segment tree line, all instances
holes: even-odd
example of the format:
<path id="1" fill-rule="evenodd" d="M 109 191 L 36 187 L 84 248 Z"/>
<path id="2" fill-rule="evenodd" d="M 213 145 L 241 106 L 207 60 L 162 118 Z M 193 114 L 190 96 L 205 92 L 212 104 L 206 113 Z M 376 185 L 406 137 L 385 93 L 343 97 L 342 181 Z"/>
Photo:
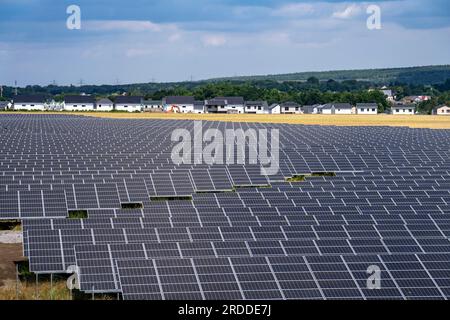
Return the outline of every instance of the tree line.
<path id="1" fill-rule="evenodd" d="M 381 113 L 387 110 L 390 106 L 386 98 L 373 82 L 352 80 L 338 81 L 332 79 L 321 81 L 314 77 L 310 77 L 305 81 L 275 81 L 269 80 L 247 81 L 210 81 L 171 83 L 156 83 L 121 85 L 110 85 L 58 86 L 54 85 L 44 86 L 29 86 L 18 89 L 20 94 L 43 94 L 51 96 L 57 101 L 62 101 L 65 95 L 85 93 L 94 95 L 98 98 L 107 97 L 114 100 L 115 96 L 125 94 L 143 96 L 147 99 L 159 100 L 166 96 L 177 95 L 192 95 L 198 100 L 204 100 L 220 96 L 242 96 L 246 100 L 266 100 L 269 104 L 291 101 L 304 105 L 346 102 L 355 105 L 356 103 L 373 102 L 377 103 Z M 430 95 L 432 100 L 419 104 L 418 110 L 423 113 L 431 113 L 432 109 L 438 105 L 450 102 L 450 78 L 443 83 L 434 85 L 422 85 L 391 83 L 388 87 L 394 91 L 398 99 L 412 95 Z M 4 87 L 4 100 L 13 98 L 15 88 L 9 87 Z"/>

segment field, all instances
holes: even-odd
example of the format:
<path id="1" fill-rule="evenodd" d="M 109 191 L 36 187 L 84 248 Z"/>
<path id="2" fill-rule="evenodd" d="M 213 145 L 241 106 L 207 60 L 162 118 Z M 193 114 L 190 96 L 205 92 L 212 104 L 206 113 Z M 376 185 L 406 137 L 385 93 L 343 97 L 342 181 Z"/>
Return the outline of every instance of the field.
<path id="1" fill-rule="evenodd" d="M 371 115 L 263 115 L 241 114 L 236 115 L 228 114 L 178 114 L 156 113 L 122 113 L 116 112 L 108 113 L 94 112 L 80 113 L 74 112 L 72 113 L 58 112 L 55 114 L 67 114 L 109 118 L 138 119 L 181 119 L 213 121 L 250 122 L 273 123 L 282 123 L 312 125 L 356 126 L 405 126 L 415 128 L 450 129 L 450 117 L 440 116 L 430 116 L 426 115 L 408 116 L 380 115 L 375 116 Z M 39 114 L 34 112 L 31 114 Z"/>

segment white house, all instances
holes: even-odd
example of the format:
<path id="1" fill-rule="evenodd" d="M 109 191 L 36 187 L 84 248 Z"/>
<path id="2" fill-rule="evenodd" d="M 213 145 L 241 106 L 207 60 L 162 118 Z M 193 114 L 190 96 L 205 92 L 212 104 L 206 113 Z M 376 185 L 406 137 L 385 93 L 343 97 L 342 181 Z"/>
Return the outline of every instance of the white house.
<path id="1" fill-rule="evenodd" d="M 277 103 L 275 103 L 269 106 L 269 113 L 272 114 L 280 114 L 281 112 L 281 105 Z"/>
<path id="2" fill-rule="evenodd" d="M 322 105 L 318 104 L 314 104 L 316 105 L 304 105 L 302 108 L 303 115 L 304 114 L 317 114 L 321 113 L 321 111 Z"/>
<path id="3" fill-rule="evenodd" d="M 414 115 L 416 110 L 416 106 L 412 104 L 395 104 L 391 109 L 391 113 L 394 115 Z"/>
<path id="4" fill-rule="evenodd" d="M 217 97 L 206 101 L 205 108 L 208 113 L 230 113 L 239 114 L 244 113 L 244 97 Z"/>
<path id="5" fill-rule="evenodd" d="M 396 101 L 395 100 L 395 97 L 393 91 L 388 89 L 385 87 L 383 87 L 381 91 L 385 96 L 387 101 L 392 102 Z"/>
<path id="6" fill-rule="evenodd" d="M 43 111 L 47 109 L 48 107 L 48 102 L 47 98 L 43 95 L 18 95 L 13 97 L 13 109 L 15 110 L 32 111 Z"/>
<path id="7" fill-rule="evenodd" d="M 144 112 L 159 112 L 163 110 L 162 100 L 143 100 L 142 103 Z"/>
<path id="8" fill-rule="evenodd" d="M 12 105 L 10 101 L 0 101 L 0 111 L 3 111 L 11 109 Z"/>
<path id="9" fill-rule="evenodd" d="M 228 113 L 227 105 L 227 101 L 224 99 L 215 98 L 213 99 L 206 100 L 205 104 L 205 108 L 208 113 Z"/>
<path id="10" fill-rule="evenodd" d="M 295 102 L 285 102 L 283 103 L 282 103 L 280 107 L 281 107 L 280 110 L 282 114 L 298 114 L 302 113 L 302 111 L 300 105 Z"/>
<path id="11" fill-rule="evenodd" d="M 217 99 L 224 99 L 226 103 L 226 108 L 228 111 L 228 113 L 244 113 L 244 109 L 245 105 L 243 97 L 232 96 L 230 97 L 217 97 Z"/>
<path id="12" fill-rule="evenodd" d="M 191 113 L 195 112 L 194 111 L 194 104 L 195 100 L 194 97 L 190 96 L 168 96 L 170 97 L 165 97 L 162 102 L 164 111 L 169 112 Z"/>
<path id="13" fill-rule="evenodd" d="M 322 106 L 321 111 L 322 114 L 328 114 L 345 115 L 355 114 L 355 109 L 348 103 L 329 103 L 331 104 L 326 104 Z"/>
<path id="14" fill-rule="evenodd" d="M 69 95 L 64 97 L 64 110 L 67 111 L 94 111 L 96 102 L 94 97 L 93 96 L 85 95 Z"/>
<path id="15" fill-rule="evenodd" d="M 378 107 L 377 103 L 357 103 L 356 108 L 356 113 L 359 115 L 377 115 L 378 113 Z"/>
<path id="16" fill-rule="evenodd" d="M 142 100 L 143 100 L 141 96 L 117 96 L 115 99 L 115 104 L 114 102 L 115 108 L 113 108 L 117 111 L 137 112 L 141 112 L 142 110 Z"/>
<path id="17" fill-rule="evenodd" d="M 433 115 L 446 116 L 450 116 L 450 107 L 446 106 L 448 105 L 443 105 L 438 107 L 437 107 L 433 109 Z"/>
<path id="18" fill-rule="evenodd" d="M 194 101 L 194 113 L 205 113 L 205 101 L 201 100 L 196 100 L 198 101 Z"/>
<path id="19" fill-rule="evenodd" d="M 113 111 L 114 109 L 114 104 L 110 99 L 106 98 L 102 99 L 101 99 L 96 102 L 95 110 L 97 111 L 106 112 Z"/>
<path id="20" fill-rule="evenodd" d="M 265 101 L 247 101 L 245 104 L 245 113 L 254 114 L 268 114 L 269 112 L 269 107 L 267 102 Z"/>

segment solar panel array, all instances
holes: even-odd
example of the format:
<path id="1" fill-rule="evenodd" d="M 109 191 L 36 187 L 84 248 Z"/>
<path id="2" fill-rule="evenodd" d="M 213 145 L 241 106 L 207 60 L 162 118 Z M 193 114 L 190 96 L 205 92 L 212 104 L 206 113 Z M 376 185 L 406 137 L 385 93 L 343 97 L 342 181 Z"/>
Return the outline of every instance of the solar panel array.
<path id="1" fill-rule="evenodd" d="M 273 176 L 263 176 L 258 165 L 209 165 L 198 163 L 175 165 L 171 159 L 173 130 L 182 128 L 194 135 L 194 123 L 190 121 L 158 120 L 120 120 L 58 115 L 1 115 L 0 122 L 3 142 L 0 146 L 0 219 L 23 219 L 24 255 L 29 257 L 30 271 L 43 274 L 66 272 L 70 266 L 78 265 L 81 290 L 87 292 L 121 293 L 124 299 L 447 299 L 450 294 L 450 130 L 440 130 L 382 127 L 341 127 L 274 124 L 203 122 L 203 130 L 214 128 L 223 132 L 227 129 L 278 129 L 280 133 L 280 172 Z M 381 287 L 372 290 L 368 285 L 368 270 L 374 266 L 380 270 Z M 87 211 L 88 219 L 68 219 L 69 211 Z M 287 182 L 286 178 L 309 174 L 302 182 Z M 313 174 L 319 172 L 334 172 L 328 175 Z"/>

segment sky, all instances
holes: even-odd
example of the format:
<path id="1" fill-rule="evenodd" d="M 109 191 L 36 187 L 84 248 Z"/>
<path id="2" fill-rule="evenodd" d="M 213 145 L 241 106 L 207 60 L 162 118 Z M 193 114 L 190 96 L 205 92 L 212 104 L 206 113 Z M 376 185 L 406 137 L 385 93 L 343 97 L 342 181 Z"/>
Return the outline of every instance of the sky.
<path id="1" fill-rule="evenodd" d="M 54 82 L 60 85 L 77 84 L 105 84 L 197 80 L 226 76 L 272 74 L 312 71 L 450 64 L 450 0 L 343 1 L 339 0 L 139 0 L 132 1 L 104 0 L 0 0 L 0 84 L 13 85 L 15 80 L 20 87 L 33 84 L 46 85 Z M 380 8 L 381 28 L 371 30 L 366 26 L 370 14 L 366 9 L 373 4 Z M 80 7 L 80 29 L 69 29 L 66 24 L 71 14 L 66 11 L 71 4 Z"/>

